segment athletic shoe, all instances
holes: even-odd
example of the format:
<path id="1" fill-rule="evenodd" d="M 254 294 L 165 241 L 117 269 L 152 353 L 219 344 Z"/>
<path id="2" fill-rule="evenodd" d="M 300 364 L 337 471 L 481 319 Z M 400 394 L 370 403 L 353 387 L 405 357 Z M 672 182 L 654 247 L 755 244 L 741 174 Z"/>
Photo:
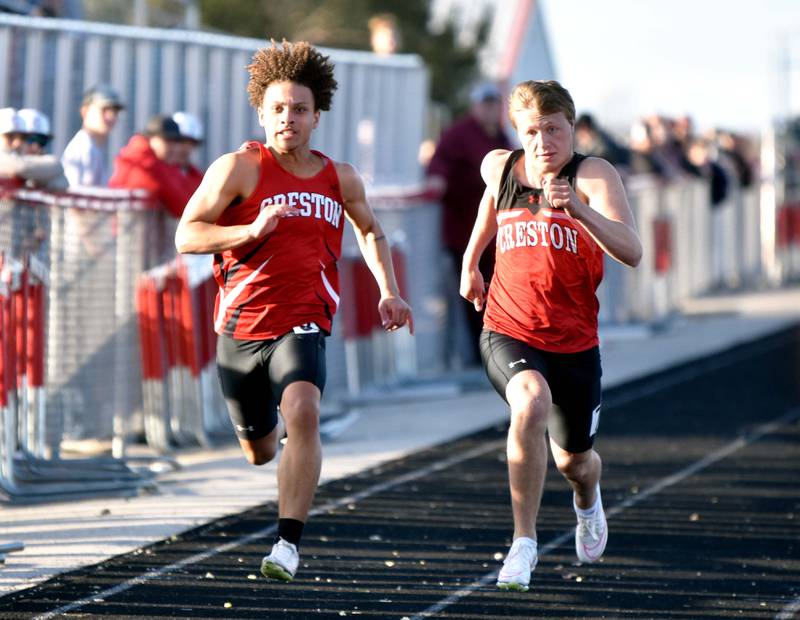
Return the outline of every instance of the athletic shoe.
<path id="1" fill-rule="evenodd" d="M 580 562 L 591 563 L 599 560 L 605 550 L 608 534 L 607 522 L 602 505 L 599 486 L 597 490 L 597 508 L 592 516 L 585 518 L 577 514 L 578 506 L 574 504 L 578 523 L 576 527 L 575 539 L 576 553 Z"/>
<path id="2" fill-rule="evenodd" d="M 260 571 L 264 577 L 288 582 L 292 581 L 299 565 L 299 555 L 295 545 L 280 538 L 274 545 L 269 555 L 263 558 Z"/>
<path id="3" fill-rule="evenodd" d="M 499 573 L 496 586 L 501 590 L 528 591 L 532 572 L 538 562 L 536 542 L 526 537 L 520 537 L 514 541 Z"/>

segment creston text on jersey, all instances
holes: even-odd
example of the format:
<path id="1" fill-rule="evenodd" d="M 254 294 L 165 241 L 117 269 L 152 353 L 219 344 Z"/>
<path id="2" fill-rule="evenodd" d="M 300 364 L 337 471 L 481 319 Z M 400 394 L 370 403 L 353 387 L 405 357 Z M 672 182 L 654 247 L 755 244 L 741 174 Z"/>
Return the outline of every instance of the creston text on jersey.
<path id="1" fill-rule="evenodd" d="M 317 219 L 323 219 L 335 228 L 339 228 L 343 207 L 335 200 L 322 194 L 309 192 L 290 192 L 281 193 L 262 199 L 260 206 L 260 211 L 271 205 L 286 205 L 300 208 L 295 217 L 313 217 Z"/>
<path id="2" fill-rule="evenodd" d="M 504 253 L 514 248 L 539 246 L 544 248 L 549 246 L 557 250 L 561 250 L 575 254 L 578 254 L 578 231 L 572 227 L 555 222 L 523 220 L 515 222 L 501 224 L 498 229 L 497 238 L 497 248 L 500 253 Z"/>

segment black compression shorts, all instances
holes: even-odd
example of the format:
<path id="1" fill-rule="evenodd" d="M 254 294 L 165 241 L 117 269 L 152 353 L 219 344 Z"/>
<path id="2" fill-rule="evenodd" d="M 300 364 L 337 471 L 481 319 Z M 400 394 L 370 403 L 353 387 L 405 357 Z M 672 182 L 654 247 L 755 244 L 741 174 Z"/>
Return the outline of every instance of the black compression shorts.
<path id="1" fill-rule="evenodd" d="M 484 329 L 480 338 L 481 355 L 489 380 L 499 394 L 506 400 L 506 388 L 512 376 L 524 370 L 535 370 L 542 374 L 552 394 L 553 406 L 548 416 L 547 428 L 550 436 L 557 445 L 567 451 L 575 453 L 584 452 L 592 447 L 598 426 L 601 406 L 601 368 L 599 347 L 576 353 L 555 353 L 541 350 L 503 334 Z"/>
<path id="2" fill-rule="evenodd" d="M 264 340 L 238 340 L 220 334 L 217 344 L 217 365 L 220 382 L 230 416 L 237 436 L 242 439 L 257 440 L 269 434 L 277 424 L 277 410 L 284 390 L 291 382 L 306 381 L 314 384 L 323 392 L 326 377 L 325 356 L 325 336 L 319 331 L 308 333 L 296 333 L 300 328 L 276 339 Z"/>

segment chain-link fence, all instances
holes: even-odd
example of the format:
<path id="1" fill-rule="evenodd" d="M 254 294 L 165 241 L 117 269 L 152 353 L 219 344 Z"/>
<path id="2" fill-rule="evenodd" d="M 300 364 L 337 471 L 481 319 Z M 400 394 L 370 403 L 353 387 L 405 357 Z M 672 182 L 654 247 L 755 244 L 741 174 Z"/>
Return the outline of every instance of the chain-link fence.
<path id="1" fill-rule="evenodd" d="M 140 375 L 140 360 L 133 307 L 135 277 L 148 266 L 162 259 L 165 243 L 160 237 L 162 215 L 154 209 L 148 197 L 138 192 L 102 190 L 63 194 L 18 189 L 0 191 L 0 260 L 2 320 L 3 409 L 0 484 L 13 497 L 116 491 L 134 492 L 147 477 L 128 468 L 127 463 L 114 458 L 61 461 L 61 448 L 64 438 L 117 438 L 116 455 L 122 455 L 131 424 L 141 407 L 141 393 L 134 378 Z"/>

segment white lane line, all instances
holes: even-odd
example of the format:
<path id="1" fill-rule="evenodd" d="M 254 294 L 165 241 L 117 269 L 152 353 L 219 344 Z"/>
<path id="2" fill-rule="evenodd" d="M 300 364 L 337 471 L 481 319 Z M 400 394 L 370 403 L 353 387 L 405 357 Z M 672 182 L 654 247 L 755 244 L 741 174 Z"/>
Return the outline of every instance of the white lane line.
<path id="1" fill-rule="evenodd" d="M 783 609 L 775 618 L 775 620 L 792 620 L 800 609 L 800 595 L 783 608 Z"/>
<path id="2" fill-rule="evenodd" d="M 225 544 L 185 558 L 162 568 L 145 573 L 114 586 L 35 617 L 34 620 L 48 620 L 76 610 L 86 605 L 106 599 L 185 567 L 203 562 L 216 555 L 227 552 L 239 546 L 246 545 L 272 534 L 276 531 L 277 526 L 274 524 L 258 531 Z M 369 487 L 361 491 L 327 503 L 314 509 L 309 513 L 309 517 L 317 516 L 351 503 L 355 503 L 363 499 L 439 471 L 444 470 L 452 466 L 501 448 L 505 443 L 504 439 L 489 442 L 467 451 L 436 462 L 428 466 Z"/>
<path id="3" fill-rule="evenodd" d="M 766 435 L 771 434 L 783 426 L 800 417 L 800 409 L 795 409 L 782 416 L 758 427 L 750 434 L 739 438 L 721 447 L 706 457 L 695 462 L 671 475 L 664 478 L 637 494 L 629 497 L 605 512 L 608 519 L 629 508 L 723 459 L 731 454 Z M 478 590 L 496 581 L 500 569 L 496 569 L 486 574 L 469 585 L 457 591 L 412 617 L 411 620 L 418 620 L 431 617 Z M 540 548 L 537 556 L 542 557 L 574 536 L 574 528 L 570 528 Z M 800 608 L 800 598 L 792 605 L 797 605 L 791 613 Z M 793 608 L 791 604 L 787 609 Z"/>

